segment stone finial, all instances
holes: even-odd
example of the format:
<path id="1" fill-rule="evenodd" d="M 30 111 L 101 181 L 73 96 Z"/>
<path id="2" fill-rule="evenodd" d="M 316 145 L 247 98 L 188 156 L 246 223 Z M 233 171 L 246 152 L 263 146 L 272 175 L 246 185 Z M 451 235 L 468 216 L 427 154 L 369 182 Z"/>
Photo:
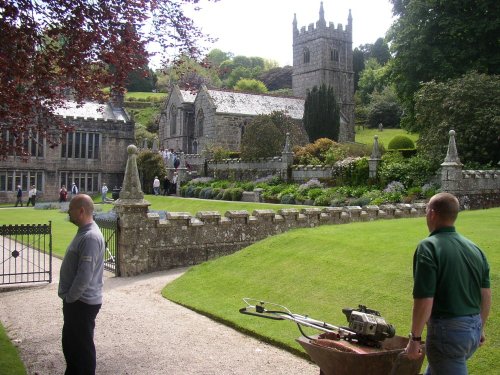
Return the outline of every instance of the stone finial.
<path id="1" fill-rule="evenodd" d="M 122 189 L 120 193 L 120 200 L 142 200 L 144 197 L 144 193 L 142 192 L 137 165 L 137 147 L 134 145 L 130 145 L 127 147 L 128 157 Z"/>
<path id="2" fill-rule="evenodd" d="M 378 135 L 374 135 L 374 141 L 371 156 L 372 159 L 380 159 L 381 157 L 381 153 L 379 148 L 378 139 Z"/>
<path id="3" fill-rule="evenodd" d="M 157 139 L 155 139 L 153 140 L 152 151 L 154 152 L 158 152 L 159 150 L 159 143 Z"/>
<path id="4" fill-rule="evenodd" d="M 456 134 L 454 130 L 450 130 L 449 133 L 449 142 L 446 157 L 444 161 L 445 162 L 440 165 L 462 165 L 459 158 L 455 141 L 455 134 Z"/>
<path id="5" fill-rule="evenodd" d="M 290 139 L 290 133 L 288 132 L 287 131 L 286 135 L 284 148 L 282 152 L 283 153 L 290 153 L 292 152 L 291 148 Z"/>
<path id="6" fill-rule="evenodd" d="M 142 148 L 144 149 L 147 149 L 148 148 L 148 144 L 147 139 L 145 139 L 143 140 L 143 144 Z"/>

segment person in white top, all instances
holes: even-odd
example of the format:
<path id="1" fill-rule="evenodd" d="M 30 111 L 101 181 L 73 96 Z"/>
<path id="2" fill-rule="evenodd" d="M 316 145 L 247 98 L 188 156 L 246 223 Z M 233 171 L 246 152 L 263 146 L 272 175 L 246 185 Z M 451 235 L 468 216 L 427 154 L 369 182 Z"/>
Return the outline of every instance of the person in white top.
<path id="1" fill-rule="evenodd" d="M 153 191 L 154 195 L 159 195 L 160 193 L 160 181 L 156 175 L 153 184 Z"/>
<path id="2" fill-rule="evenodd" d="M 102 203 L 105 203 L 106 201 L 106 195 L 108 191 L 108 186 L 107 188 L 106 183 L 103 183 L 101 190 L 102 196 Z"/>
<path id="3" fill-rule="evenodd" d="M 35 206 L 35 202 L 36 198 L 37 190 L 35 186 L 36 185 L 32 185 L 32 186 L 28 193 L 28 200 L 26 206 L 29 206 L 31 201 L 31 203 L 33 207 Z"/>

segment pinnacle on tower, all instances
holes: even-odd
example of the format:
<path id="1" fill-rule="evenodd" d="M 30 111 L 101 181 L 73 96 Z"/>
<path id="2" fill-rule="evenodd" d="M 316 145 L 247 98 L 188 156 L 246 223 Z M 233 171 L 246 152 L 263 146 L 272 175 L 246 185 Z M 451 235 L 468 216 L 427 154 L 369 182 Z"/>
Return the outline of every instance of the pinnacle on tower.
<path id="1" fill-rule="evenodd" d="M 348 31 L 352 32 L 352 18 L 351 9 L 349 9 L 348 19 L 347 28 Z"/>
<path id="2" fill-rule="evenodd" d="M 321 27 L 326 27 L 326 21 L 324 16 L 324 12 L 323 3 L 321 0 L 320 6 L 319 17 L 319 21 L 318 19 L 317 25 L 318 27 L 323 26 Z"/>

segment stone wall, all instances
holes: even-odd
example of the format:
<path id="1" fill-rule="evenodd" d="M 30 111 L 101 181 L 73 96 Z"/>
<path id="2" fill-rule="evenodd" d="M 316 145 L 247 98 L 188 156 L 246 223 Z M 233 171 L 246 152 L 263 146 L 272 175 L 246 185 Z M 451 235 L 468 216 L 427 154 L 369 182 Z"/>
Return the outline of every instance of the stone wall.
<path id="1" fill-rule="evenodd" d="M 339 208 L 335 207 L 294 209 L 279 210 L 277 213 L 271 210 L 256 210 L 251 214 L 246 211 L 229 211 L 222 215 L 217 212 L 199 212 L 194 216 L 183 212 L 167 213 L 167 220 L 161 220 L 157 213 L 147 213 L 147 206 L 132 206 L 120 211 L 120 275 L 129 276 L 197 264 L 222 256 L 233 253 L 262 239 L 297 228 L 311 228 L 321 225 L 341 224 L 353 222 L 395 218 L 416 217 L 425 215 L 425 204 L 406 205 L 408 204 L 360 207 L 356 206 Z"/>
<path id="2" fill-rule="evenodd" d="M 447 153 L 445 160 L 441 165 L 441 189 L 456 195 L 459 199 L 462 207 L 466 209 L 488 208 L 500 206 L 500 170 L 463 170 L 463 166 L 460 161 L 455 141 L 455 131 L 451 130 L 449 133 L 450 137 Z"/>

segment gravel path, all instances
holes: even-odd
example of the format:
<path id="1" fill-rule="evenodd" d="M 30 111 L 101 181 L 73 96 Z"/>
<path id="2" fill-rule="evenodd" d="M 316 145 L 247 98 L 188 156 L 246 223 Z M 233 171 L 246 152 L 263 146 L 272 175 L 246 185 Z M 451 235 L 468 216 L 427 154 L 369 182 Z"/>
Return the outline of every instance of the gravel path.
<path id="1" fill-rule="evenodd" d="M 110 274 L 105 276 L 104 303 L 96 321 L 95 339 L 97 354 L 97 374 L 123 375 L 144 374 L 148 375 L 163 374 L 179 375 L 186 374 L 243 374 L 256 373 L 263 374 L 316 375 L 320 372 L 317 366 L 291 354 L 243 335 L 227 327 L 164 299 L 160 293 L 165 284 L 180 276 L 185 268 L 130 278 L 117 278 Z M 48 375 L 64 373 L 65 363 L 60 344 L 62 324 L 62 305 L 57 293 L 60 260 L 54 258 L 54 283 L 16 289 L 0 287 L 0 319 L 10 336 L 19 348 L 29 374 Z"/>

